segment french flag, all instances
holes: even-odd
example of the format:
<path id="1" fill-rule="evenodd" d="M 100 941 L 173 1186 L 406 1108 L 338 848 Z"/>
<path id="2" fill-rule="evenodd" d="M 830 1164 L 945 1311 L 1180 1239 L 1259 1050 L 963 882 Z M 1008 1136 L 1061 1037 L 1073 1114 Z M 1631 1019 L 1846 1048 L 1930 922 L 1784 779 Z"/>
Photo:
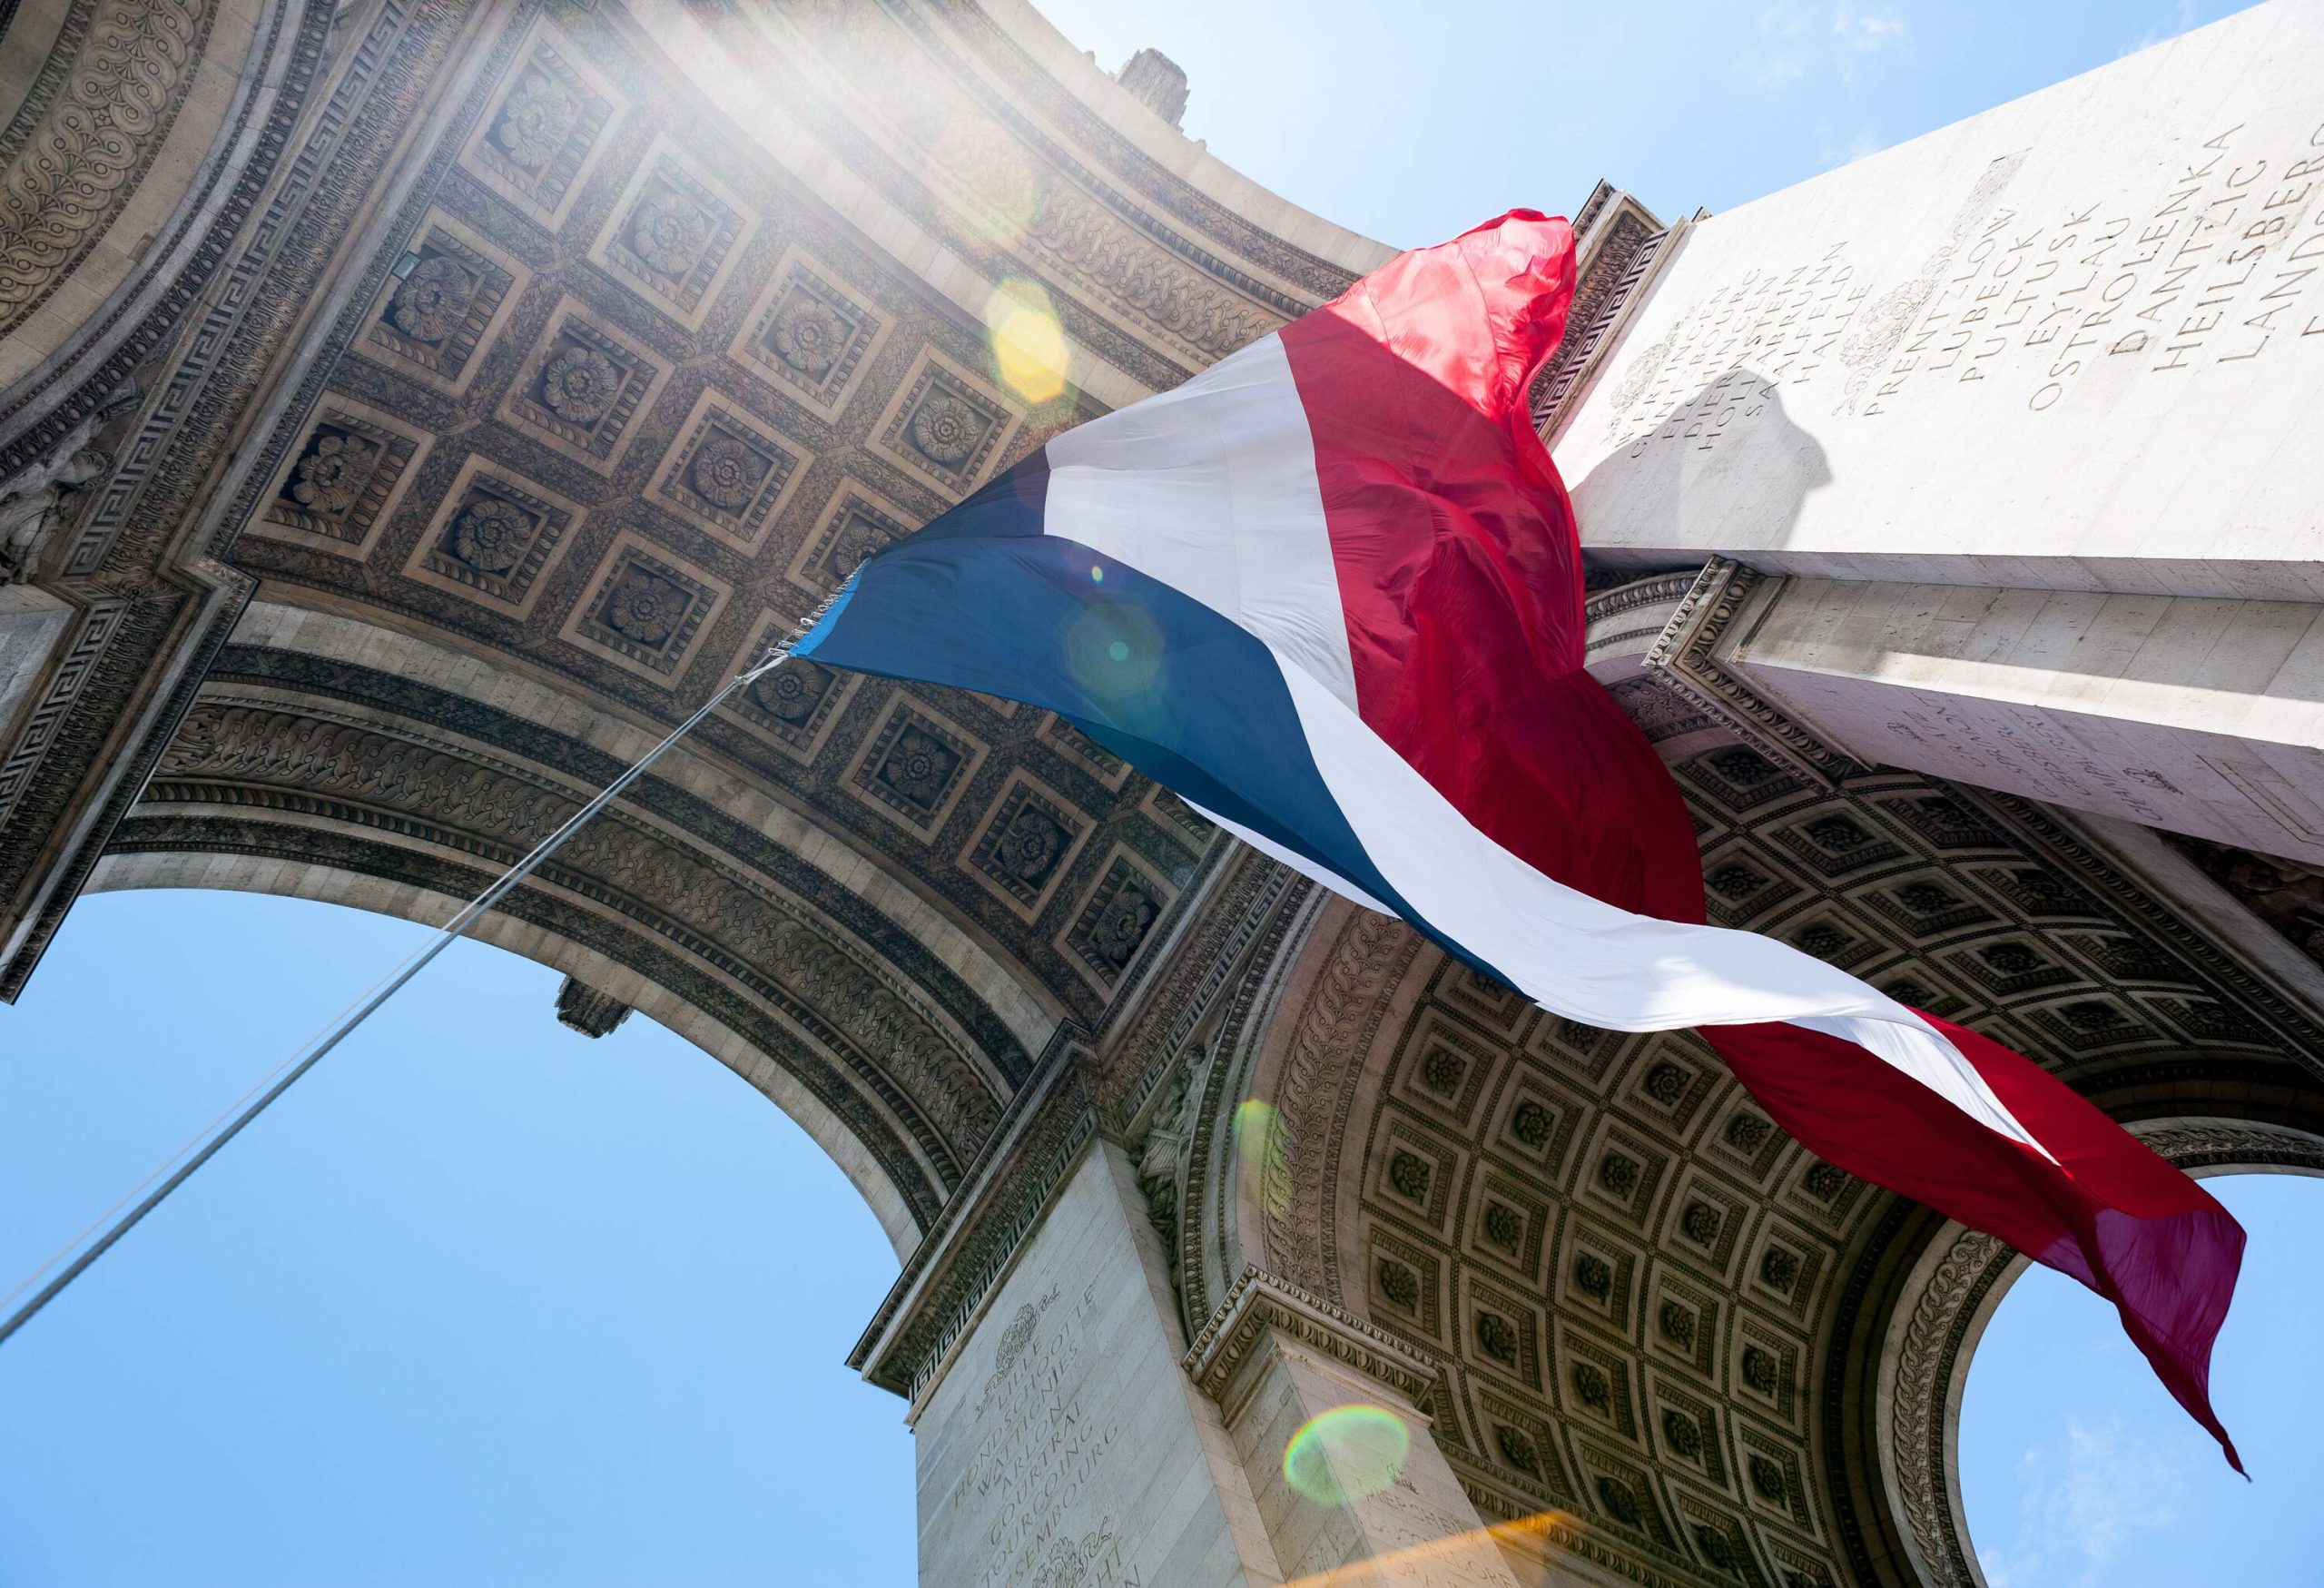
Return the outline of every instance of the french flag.
<path id="1" fill-rule="evenodd" d="M 1771 938 L 1706 925 L 1699 851 L 1677 786 L 1641 734 L 1582 666 L 1583 577 L 1574 515 L 1528 410 L 1528 387 L 1561 337 L 1574 283 L 1574 238 L 1567 222 L 1520 210 L 1441 246 L 1403 254 L 1335 300 L 1169 391 L 1070 429 L 912 537 L 867 560 L 793 653 L 843 668 L 980 691 L 1051 710 L 1260 849 L 1364 906 L 1403 917 L 1459 959 L 1575 1021 L 1623 1031 L 1698 1027 L 1778 1124 L 1824 1159 L 1994 1236 L 2107 1297 L 2166 1386 L 2237 1457 L 2208 1402 L 2208 1360 L 2239 1269 L 2244 1233 L 2214 1199 L 2041 1068 L 1972 1031 L 1899 1004 L 1863 981 Z"/>

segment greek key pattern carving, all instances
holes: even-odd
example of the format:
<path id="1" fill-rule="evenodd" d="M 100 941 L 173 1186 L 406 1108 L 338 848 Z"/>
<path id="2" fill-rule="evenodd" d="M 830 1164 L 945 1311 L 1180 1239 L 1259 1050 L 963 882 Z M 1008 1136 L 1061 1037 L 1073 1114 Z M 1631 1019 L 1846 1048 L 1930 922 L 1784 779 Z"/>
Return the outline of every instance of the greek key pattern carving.
<path id="1" fill-rule="evenodd" d="M 114 217 L 158 153 L 192 79 L 215 8 L 204 0 L 105 0 L 102 5 L 75 6 L 30 96 L 0 139 L 0 336 L 16 328 L 59 285 Z"/>
<path id="2" fill-rule="evenodd" d="M 127 608 L 121 602 L 100 603 L 88 613 L 70 651 L 0 768 L 0 832 L 5 832 L 16 797 L 55 735 L 77 695 L 92 676 L 97 662 Z"/>

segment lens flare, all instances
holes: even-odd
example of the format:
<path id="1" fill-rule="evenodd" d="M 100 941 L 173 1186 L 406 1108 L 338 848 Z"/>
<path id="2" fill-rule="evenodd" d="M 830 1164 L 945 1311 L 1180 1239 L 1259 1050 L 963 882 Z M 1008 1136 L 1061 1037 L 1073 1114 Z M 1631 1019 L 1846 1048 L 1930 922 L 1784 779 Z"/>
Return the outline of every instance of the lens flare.
<path id="1" fill-rule="evenodd" d="M 1288 1210 L 1291 1189 L 1284 1129 L 1277 1110 L 1259 1099 L 1249 1099 L 1238 1105 L 1231 1120 L 1236 1153 L 1246 1189 L 1265 1212 L 1279 1216 Z"/>
<path id="2" fill-rule="evenodd" d="M 1065 636 L 1065 660 L 1075 680 L 1128 728 L 1138 725 L 1149 711 L 1159 709 L 1167 655 L 1161 633 L 1149 615 L 1137 607 L 1094 596 Z"/>
<path id="3" fill-rule="evenodd" d="M 1067 390 L 1069 353 L 1067 339 L 1047 292 L 1039 285 L 1019 278 L 1002 281 L 987 301 L 983 317 L 997 373 L 1003 383 L 1029 403 L 1039 407 L 1059 399 Z"/>
<path id="4" fill-rule="evenodd" d="M 1332 1408 L 1310 1419 L 1296 1431 L 1285 1447 L 1282 1466 L 1286 1480 L 1298 1494 L 1317 1504 L 1343 1504 L 1380 1493 L 1397 1480 L 1410 1449 L 1411 1435 L 1404 1422 L 1391 1410 L 1358 1403 Z"/>

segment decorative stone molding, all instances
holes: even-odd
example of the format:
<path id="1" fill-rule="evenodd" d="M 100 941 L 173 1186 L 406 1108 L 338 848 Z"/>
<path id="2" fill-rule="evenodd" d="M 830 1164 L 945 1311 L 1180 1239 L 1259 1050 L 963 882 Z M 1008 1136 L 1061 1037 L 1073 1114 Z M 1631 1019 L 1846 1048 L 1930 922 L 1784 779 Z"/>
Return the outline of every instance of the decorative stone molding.
<path id="1" fill-rule="evenodd" d="M 1061 1023 L 1032 1080 L 1018 1093 L 994 1136 L 911 1258 L 847 1359 L 869 1382 L 906 1398 L 914 1416 L 1041 1217 L 1097 1131 L 1099 1119 L 1080 1082 L 1079 1070 L 1089 1060 L 1078 1029 Z"/>
<path id="2" fill-rule="evenodd" d="M 1772 599 L 1784 582 L 1727 558 L 1715 557 L 1707 563 L 1647 656 L 1644 666 L 1660 672 L 1679 691 L 1731 727 L 1744 741 L 1822 785 L 1859 767 L 1763 696 L 1751 683 L 1728 668 L 1717 655 L 1719 644 L 1748 609 L 1762 598 Z"/>
<path id="3" fill-rule="evenodd" d="M 209 0 L 85 0 L 68 8 L 62 32 L 24 103 L 0 136 L 0 336 L 16 329 L 64 281 L 123 208 L 162 147 L 196 72 L 217 6 Z"/>
<path id="4" fill-rule="evenodd" d="M 1326 1169 L 1336 1162 L 1336 1147 L 1345 1132 L 1354 1093 L 1347 1078 L 1374 1045 L 1390 993 L 1425 943 L 1401 921 L 1351 907 L 1305 1005 L 1297 1011 L 1272 1100 L 1277 1110 L 1276 1149 L 1260 1168 L 1259 1197 L 1265 1258 L 1293 1283 L 1328 1295 L 1336 1288 L 1336 1264 L 1329 1229 L 1336 1189 Z"/>
<path id="5" fill-rule="evenodd" d="M 556 1001 L 556 1016 L 561 1025 L 594 1040 L 606 1036 L 622 1024 L 633 1011 L 632 1006 L 568 975 L 560 985 Z"/>
<path id="6" fill-rule="evenodd" d="M 1225 1406 L 1242 1367 L 1257 1353 L 1271 1331 L 1367 1376 L 1423 1414 L 1432 1409 L 1443 1372 L 1434 1361 L 1394 1337 L 1275 1275 L 1248 1267 L 1192 1342 L 1181 1364 L 1206 1395 Z"/>
<path id="7" fill-rule="evenodd" d="M 1668 228 L 1632 196 L 1600 182 L 1573 219 L 1578 240 L 1577 283 L 1563 340 L 1535 382 L 1531 394 L 1531 414 L 1536 429 L 1546 439 L 1552 438 L 1601 360 L 1620 340 L 1619 333 L 1660 266 L 1671 256 L 1689 222 Z"/>
<path id="8" fill-rule="evenodd" d="M 1003 1110 L 978 1068 L 920 1004 L 923 994 L 840 934 L 817 927 L 809 911 L 716 851 L 670 839 L 625 808 L 580 832 L 546 869 L 538 883 L 633 919 L 774 1010 L 880 1099 L 948 1190 L 995 1129 Z M 481 855 L 488 863 L 507 864 L 579 805 L 577 790 L 501 754 L 413 726 L 392 735 L 348 715 L 283 712 L 263 699 L 232 700 L 215 692 L 189 715 L 145 798 L 149 809 L 290 812 L 379 830 L 426 849 Z"/>
<path id="9" fill-rule="evenodd" d="M 1698 571 L 1692 570 L 1649 575 L 1591 593 L 1585 601 L 1585 665 L 1596 669 L 1600 664 L 1632 659 L 1638 666 L 1669 625 L 1676 604 L 1685 599 L 1698 583 Z"/>

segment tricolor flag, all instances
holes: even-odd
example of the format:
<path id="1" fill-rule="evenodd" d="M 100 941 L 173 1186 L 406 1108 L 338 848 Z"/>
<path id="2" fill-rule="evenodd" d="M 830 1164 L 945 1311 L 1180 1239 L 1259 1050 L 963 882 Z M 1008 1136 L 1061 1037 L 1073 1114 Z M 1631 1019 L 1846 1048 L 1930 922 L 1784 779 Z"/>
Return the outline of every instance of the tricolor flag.
<path id="1" fill-rule="evenodd" d="M 2243 1231 L 2208 1194 L 2033 1062 L 1771 938 L 1705 925 L 1699 851 L 1677 786 L 1641 734 L 1582 667 L 1583 578 L 1573 512 L 1528 411 L 1528 386 L 1561 336 L 1575 275 L 1569 223 L 1521 210 L 1441 246 L 1401 255 L 1331 302 L 1167 392 L 1068 430 L 916 535 L 869 559 L 793 654 L 849 669 L 980 691 L 1050 709 L 1248 841 L 1360 904 L 1401 916 L 1460 959 L 1573 1021 L 1624 1031 L 1699 1027 L 1754 1097 L 1789 1134 L 1831 1163 L 1995 1236 L 2107 1297 L 2172 1395 L 2237 1458 L 2207 1399 L 2208 1359 L 2240 1267 Z"/>

